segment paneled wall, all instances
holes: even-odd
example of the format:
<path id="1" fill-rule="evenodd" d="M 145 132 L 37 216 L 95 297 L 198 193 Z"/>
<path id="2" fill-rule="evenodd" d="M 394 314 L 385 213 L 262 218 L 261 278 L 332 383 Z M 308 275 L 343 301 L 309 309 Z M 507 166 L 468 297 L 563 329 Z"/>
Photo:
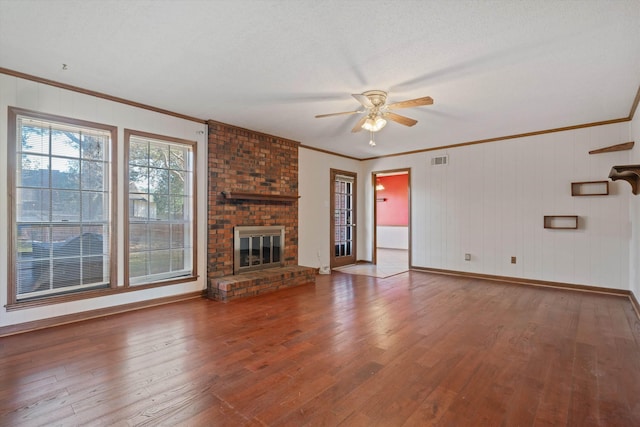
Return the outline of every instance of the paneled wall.
<path id="1" fill-rule="evenodd" d="M 198 200 L 206 200 L 206 128 L 204 124 L 159 113 L 7 75 L 0 73 L 0 148 L 0 188 L 7 188 L 7 107 L 12 106 L 71 118 L 118 126 L 118 156 L 121 165 L 124 158 L 122 147 L 125 128 L 183 139 L 197 142 Z M 7 262 L 0 262 L 0 327 L 75 313 L 87 311 L 196 292 L 205 288 L 204 272 L 206 268 L 206 203 L 199 203 L 197 217 L 198 238 L 197 255 L 197 267 L 200 277 L 191 282 L 119 294 L 6 312 L 4 307 L 7 302 Z M 7 220 L 8 200 L 6 191 L 0 191 L 0 259 L 6 260 L 9 246 L 7 231 L 8 227 Z M 115 236 L 119 247 L 117 257 L 118 271 L 117 284 L 122 285 L 124 277 L 123 268 L 123 221 L 119 220 Z M 118 218 L 125 218 L 122 201 L 123 195 L 119 190 Z M 124 182 L 124 172 L 121 167 L 117 172 L 118 183 Z"/>
<path id="2" fill-rule="evenodd" d="M 412 230 L 411 241 L 413 266 L 622 289 L 629 289 L 629 241 L 632 231 L 629 215 L 630 187 L 626 182 L 610 182 L 610 196 L 571 197 L 570 182 L 606 180 L 612 165 L 629 163 L 630 151 L 591 155 L 587 151 L 631 140 L 630 123 L 621 123 L 429 152 L 365 161 L 365 172 L 406 167 L 411 167 Z M 543 215 L 579 215 L 580 227 L 576 230 L 549 230 L 543 228 Z M 449 154 L 449 165 L 431 166 L 430 157 Z M 365 191 L 366 197 L 362 199 L 363 209 L 371 206 L 372 191 Z M 471 253 L 471 260 L 465 262 L 464 253 Z M 516 264 L 511 263 L 511 256 L 516 256 Z M 372 217 L 366 211 L 365 218 Z"/>
<path id="3" fill-rule="evenodd" d="M 407 226 L 376 226 L 376 238 L 377 248 L 398 249 L 407 250 L 409 247 L 408 237 L 409 231 Z"/>
<path id="4" fill-rule="evenodd" d="M 631 230 L 629 255 L 630 271 L 630 278 L 629 287 L 639 301 L 640 299 L 640 195 L 631 196 L 630 207 L 630 216 Z M 635 146 L 630 155 L 630 164 L 640 164 L 640 112 L 636 112 L 635 117 L 631 125 L 631 140 L 635 141 Z"/>

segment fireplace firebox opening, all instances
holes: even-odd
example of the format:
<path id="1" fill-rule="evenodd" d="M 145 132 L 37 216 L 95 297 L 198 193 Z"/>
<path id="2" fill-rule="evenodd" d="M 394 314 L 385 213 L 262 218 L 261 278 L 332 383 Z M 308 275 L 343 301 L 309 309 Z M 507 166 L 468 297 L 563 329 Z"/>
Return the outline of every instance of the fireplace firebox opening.
<path id="1" fill-rule="evenodd" d="M 244 272 L 252 271 L 284 266 L 285 226 L 236 226 L 234 229 L 234 274 L 240 274 Z"/>

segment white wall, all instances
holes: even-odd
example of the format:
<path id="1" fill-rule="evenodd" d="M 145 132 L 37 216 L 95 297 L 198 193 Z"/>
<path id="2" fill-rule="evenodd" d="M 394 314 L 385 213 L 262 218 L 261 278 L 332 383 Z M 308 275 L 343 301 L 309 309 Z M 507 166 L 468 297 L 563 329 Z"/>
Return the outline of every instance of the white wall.
<path id="1" fill-rule="evenodd" d="M 629 252 L 630 274 L 629 288 L 634 294 L 636 299 L 640 300 L 640 195 L 631 196 L 630 207 L 631 236 L 629 244 L 630 249 Z M 631 124 L 631 136 L 630 141 L 635 141 L 635 146 L 631 151 L 630 164 L 640 165 L 640 111 L 636 111 L 635 117 Z"/>
<path id="2" fill-rule="evenodd" d="M 377 248 L 398 249 L 408 249 L 408 227 L 404 226 L 377 226 L 376 230 Z"/>
<path id="3" fill-rule="evenodd" d="M 331 252 L 330 243 L 330 197 L 331 193 L 330 180 L 330 169 L 336 169 L 353 172 L 357 174 L 358 205 L 361 206 L 364 199 L 362 189 L 370 184 L 370 175 L 364 176 L 361 172 L 362 162 L 301 147 L 299 151 L 299 198 L 298 264 L 311 267 L 328 266 Z M 359 226 L 363 223 L 363 212 L 359 208 L 357 220 L 357 258 L 361 259 L 363 253 L 371 251 L 370 244 L 367 251 L 366 240 L 371 231 Z"/>
<path id="4" fill-rule="evenodd" d="M 206 125 L 102 99 L 6 75 L 0 73 L 0 147 L 0 170 L 7 171 L 7 106 L 13 106 L 78 119 L 118 126 L 118 155 L 121 165 L 124 154 L 121 147 L 124 140 L 123 129 L 127 128 L 190 140 L 197 141 L 198 223 L 198 252 L 197 267 L 200 278 L 193 282 L 70 302 L 6 312 L 7 296 L 7 262 L 0 263 L 0 326 L 10 325 L 57 316 L 192 292 L 204 289 L 206 281 L 206 203 L 207 164 Z M 7 191 L 0 191 L 0 259 L 7 259 L 8 240 L 7 205 Z M 123 244 L 123 221 L 119 221 L 117 235 L 120 248 Z M 0 188 L 7 188 L 7 173 L 0 173 Z M 117 279 L 120 286 L 123 282 L 123 271 L 120 267 Z M 118 250 L 118 266 L 123 265 L 123 252 Z M 124 182 L 123 169 L 118 170 L 118 182 Z M 120 202 L 118 218 L 126 218 Z M 121 202 L 123 195 L 120 191 L 118 197 Z"/>
<path id="5" fill-rule="evenodd" d="M 631 140 L 628 122 L 436 151 L 364 161 L 364 172 L 411 167 L 411 227 L 412 266 L 433 268 L 622 289 L 629 289 L 629 242 L 631 231 L 629 216 L 630 186 L 625 182 L 610 182 L 610 196 L 571 197 L 570 182 L 607 180 L 612 165 L 629 163 L 630 151 L 591 155 L 587 151 Z M 543 215 L 579 215 L 581 227 L 577 230 L 549 230 L 543 228 Z M 372 222 L 372 191 L 366 188 L 360 206 L 367 221 Z M 449 154 L 449 164 L 445 166 L 430 166 L 430 157 Z M 464 261 L 464 253 L 472 254 L 471 261 Z M 517 264 L 510 264 L 511 256 L 517 256 Z"/>

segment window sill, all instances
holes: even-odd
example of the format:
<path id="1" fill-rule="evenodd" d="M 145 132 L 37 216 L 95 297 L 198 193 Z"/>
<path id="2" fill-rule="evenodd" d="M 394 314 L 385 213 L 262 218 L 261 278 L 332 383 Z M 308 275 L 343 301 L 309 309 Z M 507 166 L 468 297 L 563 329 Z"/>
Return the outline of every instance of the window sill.
<path id="1" fill-rule="evenodd" d="M 130 292 L 160 287 L 196 281 L 199 275 L 183 277 L 176 279 L 159 282 L 129 286 L 121 286 L 113 288 L 102 288 L 72 293 L 38 298 L 10 303 L 5 306 L 7 311 L 14 311 L 63 303 L 126 293 Z"/>

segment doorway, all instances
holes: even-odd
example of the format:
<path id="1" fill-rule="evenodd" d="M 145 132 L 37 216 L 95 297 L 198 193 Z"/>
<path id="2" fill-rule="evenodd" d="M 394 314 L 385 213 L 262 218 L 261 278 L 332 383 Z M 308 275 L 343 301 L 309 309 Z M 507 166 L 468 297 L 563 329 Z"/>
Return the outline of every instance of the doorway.
<path id="1" fill-rule="evenodd" d="M 339 267 L 356 263 L 356 255 L 357 230 L 355 222 L 357 217 L 357 176 L 355 173 L 331 169 L 330 173 L 331 177 L 331 181 L 330 185 L 331 191 L 331 203 L 330 210 L 332 217 L 330 221 L 331 248 L 330 261 L 330 268 Z"/>
<path id="2" fill-rule="evenodd" d="M 410 265 L 410 254 L 411 250 L 410 237 L 411 214 L 410 197 L 410 168 L 372 172 L 372 183 L 374 191 L 374 232 L 372 260 L 378 269 L 400 272 L 408 270 Z"/>

